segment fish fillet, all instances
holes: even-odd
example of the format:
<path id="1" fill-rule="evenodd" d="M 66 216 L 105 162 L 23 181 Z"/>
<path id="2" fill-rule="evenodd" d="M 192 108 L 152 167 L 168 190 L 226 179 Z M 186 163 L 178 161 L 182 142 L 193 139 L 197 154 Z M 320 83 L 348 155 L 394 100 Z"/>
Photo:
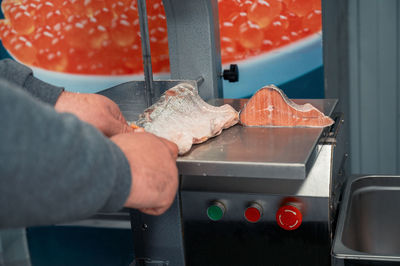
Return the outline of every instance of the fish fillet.
<path id="1" fill-rule="evenodd" d="M 217 107 L 208 104 L 202 100 L 198 93 L 197 89 L 191 85 L 186 83 L 181 83 L 165 92 L 160 98 L 160 100 L 145 110 L 139 117 L 135 124 L 146 131 L 167 139 L 177 144 L 179 151 L 179 155 L 188 152 L 193 144 L 201 143 L 212 137 L 219 135 L 221 131 L 234 125 L 239 121 L 239 116 L 237 111 L 231 106 L 227 104 Z"/>
<path id="2" fill-rule="evenodd" d="M 268 127 L 272 126 L 283 127 L 324 127 L 332 125 L 335 122 L 328 116 L 326 116 L 320 111 L 310 104 L 299 105 L 295 103 L 286 96 L 283 91 L 273 85 L 269 85 L 262 88 L 255 93 L 240 112 L 240 121 L 243 126 L 255 126 Z"/>

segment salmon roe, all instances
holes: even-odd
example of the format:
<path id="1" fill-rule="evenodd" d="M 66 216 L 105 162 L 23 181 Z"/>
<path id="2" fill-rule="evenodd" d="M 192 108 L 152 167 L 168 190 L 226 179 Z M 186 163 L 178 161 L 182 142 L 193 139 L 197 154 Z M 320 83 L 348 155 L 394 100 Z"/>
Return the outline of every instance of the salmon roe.
<path id="1" fill-rule="evenodd" d="M 26 64 L 50 70 L 69 73 L 113 75 L 138 74 L 143 72 L 139 23 L 136 0 L 52 0 L 3 0 L 1 6 L 5 19 L 0 20 L 0 37 L 4 47 L 18 60 Z M 262 54 L 317 32 L 321 31 L 321 0 L 218 0 L 219 10 L 222 64 L 229 63 Z M 150 42 L 152 56 L 153 72 L 158 73 L 169 71 L 168 43 L 166 20 L 162 0 L 147 0 L 147 7 Z"/>

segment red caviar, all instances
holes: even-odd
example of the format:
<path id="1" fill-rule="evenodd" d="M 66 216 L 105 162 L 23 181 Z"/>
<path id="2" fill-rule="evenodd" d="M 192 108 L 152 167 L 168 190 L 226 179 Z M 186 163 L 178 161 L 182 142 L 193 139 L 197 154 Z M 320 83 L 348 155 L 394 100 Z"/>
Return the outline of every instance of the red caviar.
<path id="1" fill-rule="evenodd" d="M 21 62 L 46 69 L 67 73 L 112 75 L 135 74 L 143 72 L 139 23 L 136 0 L 87 0 L 83 1 L 71 0 L 3 0 L 1 6 L 5 19 L 0 20 L 0 38 L 6 49 Z M 264 53 L 317 32 L 321 30 L 321 0 L 218 0 L 219 10 L 222 61 L 224 64 L 244 59 Z M 150 43 L 154 72 L 169 72 L 168 44 L 166 20 L 162 0 L 147 0 Z"/>

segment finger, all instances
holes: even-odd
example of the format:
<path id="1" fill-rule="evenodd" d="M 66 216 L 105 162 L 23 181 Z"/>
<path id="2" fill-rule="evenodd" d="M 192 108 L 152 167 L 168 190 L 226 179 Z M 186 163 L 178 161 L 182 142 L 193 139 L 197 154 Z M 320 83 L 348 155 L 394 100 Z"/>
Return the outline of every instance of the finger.
<path id="1" fill-rule="evenodd" d="M 111 118 L 111 122 L 107 125 L 107 129 L 104 132 L 105 135 L 109 137 L 111 137 L 118 134 L 128 133 L 132 133 L 135 132 L 135 129 L 131 127 L 126 123 L 123 123 L 117 120 Z"/>
<path id="2" fill-rule="evenodd" d="M 131 128 L 136 129 L 136 125 L 133 124 L 135 123 L 128 123 L 117 105 L 115 103 L 114 105 L 110 112 L 115 119 L 124 125 L 120 133 L 129 133 L 133 132 L 131 129 Z"/>
<path id="3" fill-rule="evenodd" d="M 117 104 L 108 98 L 106 96 L 107 101 L 107 105 L 109 113 L 116 119 L 123 123 L 126 123 L 126 120 L 121 111 L 118 105 L 119 104 Z"/>
<path id="4" fill-rule="evenodd" d="M 166 140 L 168 139 L 161 138 L 161 141 L 166 145 L 169 150 L 172 157 L 176 159 L 178 155 L 178 150 L 179 152 L 178 146 L 173 142 Z"/>
<path id="5" fill-rule="evenodd" d="M 138 210 L 141 211 L 143 213 L 150 215 L 157 216 L 162 214 L 169 208 L 143 208 Z"/>
<path id="6" fill-rule="evenodd" d="M 118 113 L 116 117 L 118 118 L 116 119 L 123 123 L 127 124 L 127 122 L 121 111 L 118 109 Z"/>

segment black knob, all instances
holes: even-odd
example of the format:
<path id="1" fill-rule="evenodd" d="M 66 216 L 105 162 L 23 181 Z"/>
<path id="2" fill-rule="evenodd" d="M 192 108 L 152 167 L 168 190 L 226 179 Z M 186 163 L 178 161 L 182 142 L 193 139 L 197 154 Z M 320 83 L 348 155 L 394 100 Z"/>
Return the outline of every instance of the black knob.
<path id="1" fill-rule="evenodd" d="M 238 65 L 236 64 L 231 64 L 229 69 L 225 69 L 223 72 L 223 76 L 224 80 L 228 80 L 230 82 L 237 82 L 239 79 L 239 72 Z"/>

